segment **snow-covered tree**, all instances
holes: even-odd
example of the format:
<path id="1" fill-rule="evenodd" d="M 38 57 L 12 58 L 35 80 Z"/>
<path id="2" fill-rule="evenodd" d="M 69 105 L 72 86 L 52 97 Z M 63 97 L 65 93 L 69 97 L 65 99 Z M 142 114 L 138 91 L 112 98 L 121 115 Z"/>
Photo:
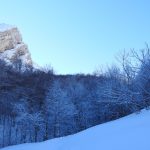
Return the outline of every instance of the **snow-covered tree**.
<path id="1" fill-rule="evenodd" d="M 57 137 L 61 135 L 63 131 L 64 127 L 65 129 L 67 126 L 69 131 L 69 126 L 72 126 L 71 124 L 69 125 L 69 120 L 73 119 L 73 117 L 75 113 L 75 108 L 72 102 L 67 98 L 67 94 L 66 91 L 61 88 L 60 82 L 56 80 L 57 81 L 54 81 L 52 86 L 50 86 L 47 92 L 45 102 L 47 114 L 47 121 L 48 129 L 49 127 L 51 133 L 48 133 L 53 135 L 53 137 Z"/>

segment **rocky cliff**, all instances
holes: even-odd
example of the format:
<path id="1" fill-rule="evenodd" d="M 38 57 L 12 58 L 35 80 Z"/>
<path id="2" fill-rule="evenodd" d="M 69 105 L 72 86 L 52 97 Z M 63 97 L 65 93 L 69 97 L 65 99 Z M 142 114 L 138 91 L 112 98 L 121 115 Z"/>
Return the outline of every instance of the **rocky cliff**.
<path id="1" fill-rule="evenodd" d="M 32 61 L 31 56 L 28 49 L 27 45 L 22 41 L 22 37 L 17 27 L 9 25 L 4 24 L 0 24 L 0 59 L 1 59 L 5 61 L 9 64 L 12 64 L 18 61 L 20 61 L 23 65 L 24 66 L 32 66 Z"/>

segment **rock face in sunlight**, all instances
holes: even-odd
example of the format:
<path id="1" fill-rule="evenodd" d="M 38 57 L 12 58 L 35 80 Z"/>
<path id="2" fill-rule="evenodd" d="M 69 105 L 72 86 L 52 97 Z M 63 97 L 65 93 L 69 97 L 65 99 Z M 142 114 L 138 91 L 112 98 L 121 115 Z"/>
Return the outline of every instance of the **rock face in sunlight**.
<path id="1" fill-rule="evenodd" d="M 0 59 L 1 59 L 5 60 L 8 64 L 12 64 L 18 61 L 22 62 L 22 64 L 27 65 L 32 65 L 32 60 L 29 52 L 28 49 L 27 45 L 22 41 L 22 37 L 17 27 L 5 24 L 0 24 Z"/>

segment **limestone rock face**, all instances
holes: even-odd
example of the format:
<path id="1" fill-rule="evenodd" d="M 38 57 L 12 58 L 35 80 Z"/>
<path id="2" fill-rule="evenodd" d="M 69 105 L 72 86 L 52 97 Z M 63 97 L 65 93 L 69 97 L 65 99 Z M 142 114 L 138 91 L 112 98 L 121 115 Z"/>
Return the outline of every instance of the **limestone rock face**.
<path id="1" fill-rule="evenodd" d="M 31 56 L 28 49 L 27 45 L 22 41 L 22 37 L 17 27 L 9 25 L 4 24 L 0 24 L 0 59 L 2 59 L 7 62 L 7 63 L 12 64 L 17 60 L 19 60 L 21 61 L 23 65 L 32 65 L 32 61 Z"/>
<path id="2" fill-rule="evenodd" d="M 2 52 L 9 49 L 14 49 L 16 45 L 21 43 L 22 41 L 21 35 L 20 34 L 17 28 L 13 27 L 15 28 L 8 28 L 10 29 L 3 31 L 3 30 L 1 31 L 0 29 L 0 52 Z"/>

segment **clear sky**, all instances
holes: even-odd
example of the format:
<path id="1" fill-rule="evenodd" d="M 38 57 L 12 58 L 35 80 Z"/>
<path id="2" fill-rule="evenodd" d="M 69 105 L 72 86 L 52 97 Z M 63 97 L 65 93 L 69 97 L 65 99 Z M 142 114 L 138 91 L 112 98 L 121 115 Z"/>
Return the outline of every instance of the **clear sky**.
<path id="1" fill-rule="evenodd" d="M 18 26 L 23 36 L 24 41 L 28 44 L 33 59 L 36 63 L 41 65 L 50 64 L 53 66 L 57 73 L 65 74 L 70 73 L 91 73 L 99 66 L 103 64 L 110 64 L 115 61 L 115 56 L 119 51 L 132 48 L 139 49 L 145 47 L 145 42 L 150 43 L 150 0 L 0 0 L 0 22 L 3 23 L 12 24 Z"/>

